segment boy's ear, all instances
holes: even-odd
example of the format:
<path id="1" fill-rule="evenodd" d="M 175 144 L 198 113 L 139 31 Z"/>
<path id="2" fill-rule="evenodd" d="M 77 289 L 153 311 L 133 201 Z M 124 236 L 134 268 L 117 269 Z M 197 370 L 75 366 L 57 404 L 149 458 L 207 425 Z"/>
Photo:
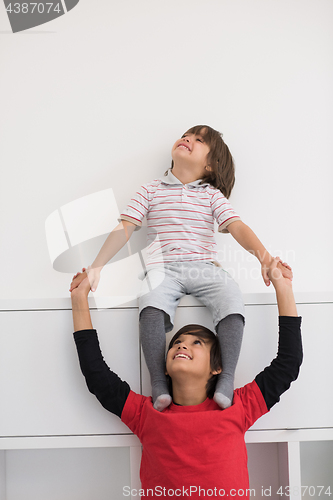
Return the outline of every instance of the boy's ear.
<path id="1" fill-rule="evenodd" d="M 210 172 L 212 171 L 212 167 L 208 165 L 207 166 L 206 164 L 205 169 Z"/>
<path id="2" fill-rule="evenodd" d="M 219 367 L 218 369 L 211 372 L 213 376 L 214 375 L 217 375 L 221 373 L 222 371 L 221 367 L 220 369 Z"/>

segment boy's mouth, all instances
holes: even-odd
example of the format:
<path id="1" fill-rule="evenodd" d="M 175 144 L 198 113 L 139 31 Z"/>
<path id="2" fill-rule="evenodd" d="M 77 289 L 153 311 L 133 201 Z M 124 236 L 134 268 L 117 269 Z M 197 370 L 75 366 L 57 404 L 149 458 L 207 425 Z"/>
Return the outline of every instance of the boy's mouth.
<path id="1" fill-rule="evenodd" d="M 177 147 L 177 148 L 181 148 L 180 147 L 185 149 L 189 151 L 191 151 L 190 147 L 186 144 L 184 143 L 180 143 Z"/>
<path id="2" fill-rule="evenodd" d="M 179 353 L 178 353 L 174 356 L 173 360 L 174 359 L 180 358 L 187 359 L 191 360 L 192 359 L 191 356 L 190 356 L 187 354 L 183 352 Z"/>

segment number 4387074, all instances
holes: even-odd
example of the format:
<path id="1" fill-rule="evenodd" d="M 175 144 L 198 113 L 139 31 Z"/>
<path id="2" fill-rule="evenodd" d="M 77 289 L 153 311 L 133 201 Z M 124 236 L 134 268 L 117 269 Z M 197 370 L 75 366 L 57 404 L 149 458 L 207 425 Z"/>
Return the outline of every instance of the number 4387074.
<path id="1" fill-rule="evenodd" d="M 19 13 L 23 14 L 38 13 L 42 14 L 43 13 L 57 12 L 59 14 L 63 12 L 62 8 L 59 2 L 57 3 L 52 2 L 40 3 L 28 2 L 30 3 L 19 3 L 9 3 L 6 9 L 9 13 L 19 14 Z"/>
<path id="2" fill-rule="evenodd" d="M 331 488 L 329 485 L 328 487 L 322 486 L 306 486 L 296 487 L 290 488 L 289 486 L 281 487 L 277 490 L 277 495 L 284 496 L 289 496 L 293 495 L 298 496 L 301 494 L 302 497 L 307 496 L 313 497 L 328 496 L 332 496 Z"/>

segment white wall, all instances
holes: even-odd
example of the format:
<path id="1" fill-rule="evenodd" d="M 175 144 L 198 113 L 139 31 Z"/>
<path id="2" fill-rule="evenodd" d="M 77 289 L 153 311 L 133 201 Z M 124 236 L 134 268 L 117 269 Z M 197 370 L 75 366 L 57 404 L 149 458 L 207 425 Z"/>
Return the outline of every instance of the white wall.
<path id="1" fill-rule="evenodd" d="M 61 205 L 112 186 L 119 208 L 123 207 L 140 184 L 162 174 L 169 165 L 171 146 L 181 133 L 194 124 L 206 123 L 222 131 L 236 161 L 237 179 L 231 201 L 244 220 L 255 230 L 271 252 L 281 254 L 295 269 L 295 291 L 332 292 L 332 271 L 327 269 L 333 249 L 330 221 L 332 210 L 332 141 L 333 33 L 331 27 L 333 4 L 328 0 L 220 0 L 118 1 L 101 0 L 97 3 L 82 0 L 68 14 L 34 29 L 12 35 L 4 8 L 0 7 L 1 64 L 2 72 L 0 95 L 1 123 L 1 248 L 2 276 L 1 299 L 67 297 L 69 275 L 52 270 L 46 243 L 44 224 L 48 216 Z M 225 257 L 225 266 L 232 271 L 244 291 L 266 293 L 256 262 L 248 261 L 245 252 L 237 252 L 230 236 L 218 235 L 220 250 Z M 308 269 L 309 262 L 316 264 L 314 269 Z"/>

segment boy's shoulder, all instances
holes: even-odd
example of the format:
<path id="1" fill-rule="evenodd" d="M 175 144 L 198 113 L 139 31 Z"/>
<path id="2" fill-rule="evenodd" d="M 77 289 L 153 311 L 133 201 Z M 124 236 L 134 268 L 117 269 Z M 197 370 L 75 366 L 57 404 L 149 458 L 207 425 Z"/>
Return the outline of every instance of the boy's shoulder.
<path id="1" fill-rule="evenodd" d="M 143 184 L 141 187 L 149 190 L 150 189 L 155 189 L 159 187 L 163 182 L 163 179 L 161 178 L 156 178 Z"/>

